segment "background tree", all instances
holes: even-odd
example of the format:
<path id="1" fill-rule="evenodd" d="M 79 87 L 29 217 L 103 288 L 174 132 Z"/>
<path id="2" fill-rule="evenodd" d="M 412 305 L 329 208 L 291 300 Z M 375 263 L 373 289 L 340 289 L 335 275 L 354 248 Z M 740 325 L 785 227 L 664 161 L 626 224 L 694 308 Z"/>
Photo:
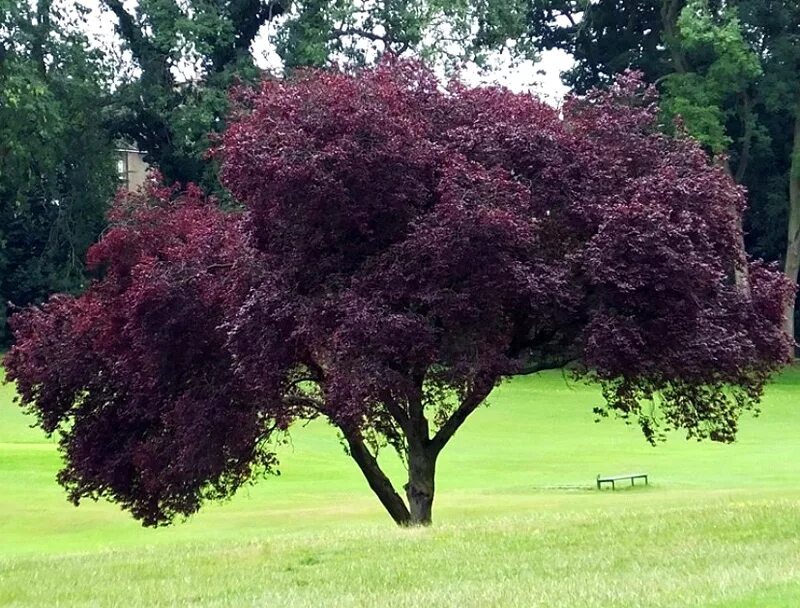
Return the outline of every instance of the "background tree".
<path id="1" fill-rule="evenodd" d="M 58 296 L 13 318 L 16 343 L 4 362 L 26 406 L 48 433 L 59 432 L 66 465 L 58 477 L 73 499 L 105 497 L 120 503 L 149 526 L 195 512 L 206 499 L 228 496 L 253 476 L 276 466 L 271 441 L 295 420 L 322 417 L 335 426 L 373 491 L 398 525 L 430 523 L 438 457 L 455 434 L 504 376 L 574 363 L 581 374 L 601 382 L 607 405 L 597 411 L 639 421 L 648 440 L 657 441 L 668 428 L 684 429 L 690 437 L 732 442 L 741 412 L 756 407 L 766 380 L 790 355 L 782 317 L 791 289 L 782 273 L 746 260 L 737 238 L 743 193 L 692 139 L 671 139 L 658 131 L 658 100 L 635 79 L 623 80 L 609 92 L 566 104 L 564 115 L 531 97 L 497 89 L 469 89 L 455 83 L 444 92 L 433 74 L 416 63 L 388 62 L 352 76 L 320 71 L 238 92 L 238 108 L 219 148 L 223 181 L 248 213 L 224 212 L 192 186 L 183 194 L 164 188 L 120 198 L 111 219 L 114 226 L 90 252 L 90 261 L 103 275 L 80 297 Z M 379 465 L 376 452 L 390 445 L 407 465 L 405 499 Z M 748 276 L 745 286 L 733 280 L 738 272 Z"/>
<path id="2" fill-rule="evenodd" d="M 642 72 L 647 81 L 652 82 L 676 70 L 676 61 L 665 41 L 675 29 L 678 16 L 685 0 L 528 0 L 526 36 L 536 49 L 562 49 L 575 59 L 574 67 L 562 75 L 563 80 L 575 93 L 583 94 L 596 87 L 610 85 L 616 75 L 630 69 Z"/>
<path id="3" fill-rule="evenodd" d="M 209 144 L 208 135 L 218 130 L 227 107 L 227 90 L 235 79 L 254 79 L 257 73 L 249 50 L 262 25 L 284 12 L 284 3 L 280 1 L 234 0 L 223 2 L 207 2 L 203 0 L 181 3 L 170 0 L 150 0 L 137 3 L 131 12 L 120 0 L 102 0 L 102 4 L 113 14 L 124 49 L 130 52 L 137 72 L 121 84 L 116 95 L 117 114 L 110 124 L 111 128 L 146 151 L 146 160 L 171 179 L 184 183 L 193 181 L 215 187 L 215 177 L 204 156 Z"/>
<path id="4" fill-rule="evenodd" d="M 123 48 L 129 51 L 139 72 L 133 72 L 117 93 L 118 113 L 111 125 L 115 130 L 147 152 L 146 159 L 161 170 L 168 180 L 198 182 L 211 189 L 219 189 L 214 167 L 205 156 L 212 137 L 222 131 L 227 110 L 227 90 L 236 82 L 255 82 L 261 74 L 252 55 L 253 44 L 268 26 L 267 42 L 273 44 L 287 74 L 298 67 L 342 65 L 352 67 L 375 62 L 383 53 L 412 54 L 433 60 L 441 59 L 453 65 L 481 57 L 481 49 L 502 47 L 507 40 L 491 37 L 488 25 L 495 18 L 490 6 L 456 0 L 423 1 L 369 0 L 362 2 L 343 2 L 336 0 L 226 0 L 221 2 L 161 0 L 139 1 L 131 11 L 119 0 L 101 0 L 114 16 Z M 517 18 L 514 32 L 522 29 L 522 18 Z M 511 27 L 507 10 L 503 11 L 506 26 Z"/>
<path id="5" fill-rule="evenodd" d="M 21 306 L 40 301 L 55 291 L 78 291 L 84 283 L 84 256 L 102 230 L 107 203 L 117 185 L 111 139 L 98 120 L 107 102 L 106 85 L 108 81 L 104 64 L 99 54 L 86 51 L 87 41 L 81 33 L 79 16 L 68 16 L 56 11 L 49 0 L 39 0 L 38 4 L 0 1 L 0 345 L 7 339 L 5 317 L 9 301 Z"/>
<path id="6" fill-rule="evenodd" d="M 758 84 L 757 110 L 768 147 L 757 172 L 753 170 L 744 180 L 753 193 L 753 204 L 762 212 L 757 227 L 768 234 L 774 223 L 773 217 L 778 216 L 781 220 L 785 242 L 785 273 L 796 285 L 800 266 L 800 6 L 795 3 L 770 0 L 763 2 L 750 0 L 741 2 L 740 11 L 753 47 L 758 51 L 765 74 Z M 787 320 L 787 331 L 796 336 L 795 323 L 797 316 L 793 302 Z"/>

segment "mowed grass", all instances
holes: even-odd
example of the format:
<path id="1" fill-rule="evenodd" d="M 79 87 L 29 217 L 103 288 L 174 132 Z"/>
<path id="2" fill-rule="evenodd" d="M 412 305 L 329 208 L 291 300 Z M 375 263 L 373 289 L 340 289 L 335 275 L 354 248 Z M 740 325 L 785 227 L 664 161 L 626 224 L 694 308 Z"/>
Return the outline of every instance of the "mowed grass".
<path id="1" fill-rule="evenodd" d="M 603 606 L 800 606 L 800 369 L 788 370 L 769 390 L 761 418 L 744 420 L 738 443 L 730 446 L 689 442 L 677 436 L 658 448 L 648 447 L 638 429 L 613 420 L 595 424 L 591 409 L 600 399 L 597 389 L 570 382 L 557 372 L 515 379 L 495 390 L 488 406 L 475 414 L 447 448 L 440 461 L 434 527 L 403 531 L 393 526 L 328 427 L 317 422 L 295 430 L 291 444 L 282 449 L 282 476 L 263 480 L 223 505 L 211 505 L 196 517 L 167 529 L 146 530 L 112 504 L 88 502 L 75 509 L 54 480 L 60 461 L 53 445 L 11 403 L 12 387 L 0 387 L 0 605 L 17 606 Z M 593 489 L 596 474 L 641 471 L 651 475 L 651 486 L 612 492 Z M 401 481 L 403 467 L 386 453 L 385 466 Z"/>

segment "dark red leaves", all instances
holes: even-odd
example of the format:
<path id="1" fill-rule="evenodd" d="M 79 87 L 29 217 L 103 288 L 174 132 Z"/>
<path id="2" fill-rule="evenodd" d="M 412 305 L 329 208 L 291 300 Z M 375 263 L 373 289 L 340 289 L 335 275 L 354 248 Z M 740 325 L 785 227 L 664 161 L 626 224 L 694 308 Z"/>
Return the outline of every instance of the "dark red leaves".
<path id="1" fill-rule="evenodd" d="M 250 268 L 237 217 L 226 215 L 192 189 L 165 205 L 157 189 L 142 195 L 121 195 L 112 213 L 116 224 L 89 253 L 92 264 L 104 273 L 79 299 L 58 295 L 42 307 L 29 309 L 13 318 L 16 343 L 5 361 L 10 377 L 16 380 L 22 402 L 32 409 L 48 433 L 60 429 L 66 464 L 59 477 L 76 503 L 81 497 L 108 497 L 120 503 L 149 525 L 169 521 L 174 515 L 194 513 L 204 498 L 227 496 L 259 469 L 270 468 L 273 457 L 261 446 L 267 427 L 264 419 L 263 396 L 251 393 L 236 377 L 233 361 L 226 348 L 229 311 L 238 307 L 248 286 L 236 267 Z"/>
<path id="2" fill-rule="evenodd" d="M 654 94 L 628 75 L 610 92 L 568 102 L 563 117 L 533 98 L 498 89 L 440 88 L 430 71 L 415 63 L 391 61 L 353 76 L 312 71 L 291 82 L 265 81 L 257 91 L 238 91 L 239 108 L 217 150 L 224 183 L 247 210 L 243 215 L 221 211 L 198 191 L 153 187 L 146 194 L 119 199 L 112 213 L 113 227 L 89 253 L 100 278 L 79 299 L 58 295 L 42 307 L 23 312 L 12 320 L 17 342 L 5 361 L 10 379 L 16 380 L 22 400 L 50 433 L 60 428 L 66 464 L 60 478 L 73 498 L 109 496 L 151 525 L 194 512 L 204 499 L 228 496 L 256 472 L 275 464 L 266 446 L 272 432 L 299 418 L 324 416 L 341 427 L 380 437 L 402 450 L 409 417 L 422 402 L 434 415 L 433 427 L 442 425 L 457 397 L 521 370 L 579 361 L 586 373 L 601 381 L 609 409 L 638 420 L 651 440 L 667 427 L 681 427 L 694 436 L 732 441 L 741 410 L 754 407 L 768 378 L 790 355 L 790 342 L 779 328 L 791 287 L 775 269 L 747 263 L 739 247 L 738 216 L 744 203 L 742 191 L 692 143 L 659 134 Z M 653 408 L 639 405 L 656 396 Z"/>

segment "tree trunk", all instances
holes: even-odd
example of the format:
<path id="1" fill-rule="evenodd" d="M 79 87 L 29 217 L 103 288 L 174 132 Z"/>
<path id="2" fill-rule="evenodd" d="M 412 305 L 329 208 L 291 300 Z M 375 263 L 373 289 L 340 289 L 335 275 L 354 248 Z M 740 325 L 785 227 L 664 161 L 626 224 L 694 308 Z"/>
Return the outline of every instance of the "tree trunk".
<path id="1" fill-rule="evenodd" d="M 739 259 L 734 261 L 733 266 L 731 270 L 735 285 L 744 293 L 749 297 L 751 292 L 750 288 L 749 273 L 744 235 L 744 221 L 743 214 L 736 208 L 731 208 L 736 234 L 737 247 L 739 255 Z M 723 162 L 723 166 L 727 174 L 736 182 L 737 180 L 732 171 L 727 157 Z"/>
<path id="2" fill-rule="evenodd" d="M 410 511 L 410 525 L 417 526 L 426 526 L 432 523 L 432 511 L 435 489 L 435 477 L 436 455 L 428 446 L 410 444 L 408 455 L 408 483 L 404 486 Z"/>
<path id="3" fill-rule="evenodd" d="M 423 376 L 417 378 L 420 391 L 416 399 L 410 402 L 410 414 L 390 403 L 387 407 L 405 436 L 406 458 L 408 469 L 408 481 L 404 486 L 407 502 L 403 501 L 390 480 L 381 470 L 376 458 L 369 450 L 360 432 L 346 426 L 339 427 L 348 443 L 350 455 L 359 466 L 373 491 L 397 524 L 401 526 L 429 526 L 432 522 L 432 510 L 435 492 L 435 473 L 437 459 L 442 450 L 467 418 L 484 400 L 495 386 L 497 378 L 491 377 L 479 378 L 456 410 L 431 439 L 429 433 L 429 423 L 425 415 L 421 397 Z M 540 369 L 549 369 L 548 365 L 542 365 Z"/>
<path id="4" fill-rule="evenodd" d="M 789 183 L 789 209 L 788 236 L 785 266 L 785 272 L 788 278 L 796 284 L 798 280 L 798 271 L 800 271 L 800 109 L 799 107 L 795 118 L 794 137 Z M 793 299 L 787 311 L 785 329 L 791 337 L 795 337 L 794 317 L 795 307 L 795 300 Z"/>
<path id="5" fill-rule="evenodd" d="M 663 37 L 672 59 L 674 72 L 679 73 L 686 73 L 688 69 L 685 56 L 681 46 L 677 23 L 683 4 L 682 0 L 664 0 L 661 8 L 661 12 L 663 31 Z"/>

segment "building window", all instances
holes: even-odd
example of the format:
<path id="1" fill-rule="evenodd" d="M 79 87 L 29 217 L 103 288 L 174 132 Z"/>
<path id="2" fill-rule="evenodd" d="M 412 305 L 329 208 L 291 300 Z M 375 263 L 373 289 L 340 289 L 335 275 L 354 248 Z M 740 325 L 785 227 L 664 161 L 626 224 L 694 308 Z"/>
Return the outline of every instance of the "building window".
<path id="1" fill-rule="evenodd" d="M 121 156 L 117 160 L 117 171 L 119 180 L 123 183 L 127 189 L 128 185 L 129 179 L 127 152 L 120 152 Z"/>

